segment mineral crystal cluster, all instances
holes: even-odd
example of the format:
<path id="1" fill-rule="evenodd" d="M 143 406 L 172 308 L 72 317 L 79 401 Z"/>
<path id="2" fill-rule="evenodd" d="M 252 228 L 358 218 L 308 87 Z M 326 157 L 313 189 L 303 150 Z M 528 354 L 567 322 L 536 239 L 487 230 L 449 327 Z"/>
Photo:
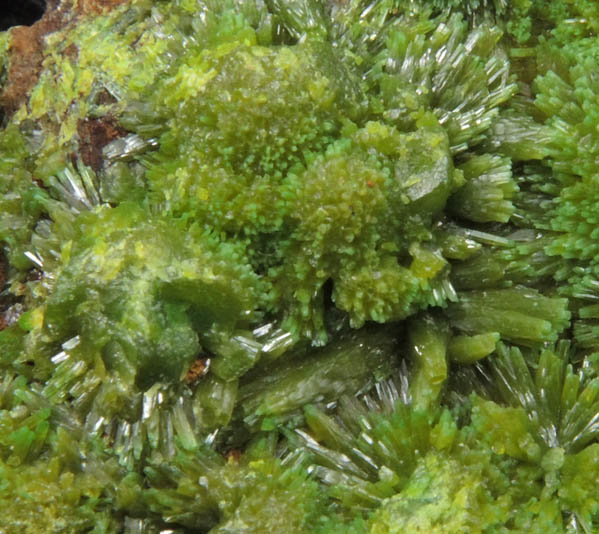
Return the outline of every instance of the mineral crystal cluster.
<path id="1" fill-rule="evenodd" d="M 44 16 L 32 26 L 16 26 L 0 34 L 0 534 L 590 534 L 599 532 L 599 7 L 596 0 L 49 0 Z"/>

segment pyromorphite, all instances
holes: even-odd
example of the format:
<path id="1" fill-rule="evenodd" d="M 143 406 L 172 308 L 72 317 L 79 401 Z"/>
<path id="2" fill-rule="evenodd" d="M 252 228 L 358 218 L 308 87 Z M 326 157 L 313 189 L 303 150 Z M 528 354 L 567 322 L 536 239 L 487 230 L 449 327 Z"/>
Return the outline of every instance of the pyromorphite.
<path id="1" fill-rule="evenodd" d="M 590 532 L 599 531 L 597 415 L 599 406 L 598 128 L 599 10 L 595 1 L 314 0 L 65 0 L 51 3 L 41 22 L 0 33 L 0 532 L 196 533 L 286 532 L 328 534 Z"/>
<path id="2" fill-rule="evenodd" d="M 253 309 L 259 282 L 249 269 L 236 271 L 230 260 L 237 253 L 232 246 L 222 245 L 196 229 L 183 230 L 163 219 L 155 218 L 135 205 L 124 203 L 117 207 L 100 209 L 79 218 L 80 233 L 70 247 L 53 292 L 47 299 L 44 326 L 45 335 L 60 339 L 77 336 L 101 350 L 108 367 L 121 367 L 124 363 L 116 360 L 124 358 L 135 371 L 135 379 L 144 390 L 154 382 L 180 380 L 200 350 L 198 331 L 221 330 L 231 334 L 239 322 L 246 324 Z"/>
<path id="3" fill-rule="evenodd" d="M 386 501 L 373 516 L 370 534 L 392 534 L 400 532 L 407 534 L 435 533 L 442 534 L 477 534 L 489 531 L 498 522 L 504 521 L 506 503 L 494 502 L 494 498 L 480 474 L 476 466 L 467 466 L 438 454 L 429 454 L 420 461 L 404 489 L 397 495 Z"/>

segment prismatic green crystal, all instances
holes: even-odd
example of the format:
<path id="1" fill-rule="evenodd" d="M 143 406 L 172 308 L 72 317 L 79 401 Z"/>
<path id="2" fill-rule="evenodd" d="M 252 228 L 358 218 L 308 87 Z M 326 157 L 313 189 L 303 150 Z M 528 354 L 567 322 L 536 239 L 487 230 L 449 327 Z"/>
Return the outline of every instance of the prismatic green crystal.
<path id="1" fill-rule="evenodd" d="M 599 3 L 561 0 L 63 0 L 32 27 L 13 27 L 0 36 L 0 533 L 187 534 L 586 534 L 599 532 L 599 178 Z"/>

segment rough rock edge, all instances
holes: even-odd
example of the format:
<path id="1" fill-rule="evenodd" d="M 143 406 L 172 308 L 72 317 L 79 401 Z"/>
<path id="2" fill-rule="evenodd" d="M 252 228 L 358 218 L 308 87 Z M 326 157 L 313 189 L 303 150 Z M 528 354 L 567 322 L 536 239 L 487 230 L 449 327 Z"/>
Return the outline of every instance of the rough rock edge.
<path id="1" fill-rule="evenodd" d="M 48 0 L 46 11 L 41 19 L 31 26 L 17 26 L 9 30 L 11 34 L 11 41 L 9 47 L 9 65 L 6 82 L 0 94 L 0 105 L 8 116 L 12 114 L 27 100 L 30 92 L 36 83 L 42 69 L 44 42 L 45 36 L 55 32 L 75 23 L 81 15 L 97 15 L 108 11 L 130 0 Z"/>

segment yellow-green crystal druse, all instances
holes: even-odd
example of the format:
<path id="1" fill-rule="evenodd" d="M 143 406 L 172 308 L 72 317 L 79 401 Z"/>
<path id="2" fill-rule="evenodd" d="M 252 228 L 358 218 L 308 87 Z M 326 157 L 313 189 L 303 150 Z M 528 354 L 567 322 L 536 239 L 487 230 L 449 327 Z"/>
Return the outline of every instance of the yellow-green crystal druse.
<path id="1" fill-rule="evenodd" d="M 0 34 L 0 101 L 4 106 L 0 134 L 0 499 L 0 534 L 591 534 L 599 532 L 599 86 L 599 4 L 593 0 L 129 0 L 64 2 L 47 10 L 70 9 L 76 15 L 39 37 L 39 69 L 19 105 L 7 105 L 6 94 L 23 64 L 16 28 Z"/>

